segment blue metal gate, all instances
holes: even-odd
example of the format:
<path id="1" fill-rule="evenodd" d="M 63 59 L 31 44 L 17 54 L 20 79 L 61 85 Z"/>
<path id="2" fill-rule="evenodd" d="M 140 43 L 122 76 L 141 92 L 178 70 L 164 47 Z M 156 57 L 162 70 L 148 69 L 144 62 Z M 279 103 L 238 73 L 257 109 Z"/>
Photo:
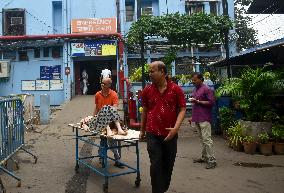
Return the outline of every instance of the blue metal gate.
<path id="1" fill-rule="evenodd" d="M 22 185 L 21 184 L 21 178 L 15 175 L 10 171 L 6 169 L 3 165 L 5 165 L 6 161 L 20 149 L 26 152 L 34 157 L 36 163 L 37 161 L 37 157 L 28 151 L 23 148 L 24 144 L 24 130 L 23 109 L 23 105 L 22 101 L 18 98 L 12 97 L 7 98 L 0 98 L 0 169 L 14 178 L 18 180 L 18 186 Z M 3 184 L 0 178 L 0 184 L 2 189 L 4 189 Z"/>

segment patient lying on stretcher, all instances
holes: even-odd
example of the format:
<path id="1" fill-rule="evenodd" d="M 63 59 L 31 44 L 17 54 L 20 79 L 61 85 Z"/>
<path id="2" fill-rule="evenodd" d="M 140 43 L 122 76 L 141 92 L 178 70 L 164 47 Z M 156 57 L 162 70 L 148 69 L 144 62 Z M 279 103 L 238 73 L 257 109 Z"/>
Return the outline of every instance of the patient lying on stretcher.
<path id="1" fill-rule="evenodd" d="M 127 135 L 127 129 L 122 129 L 120 121 L 120 117 L 118 113 L 116 108 L 108 105 L 106 105 L 100 110 L 96 116 L 88 116 L 80 121 L 80 126 L 86 131 L 97 131 L 104 135 L 110 136 L 117 135 Z"/>

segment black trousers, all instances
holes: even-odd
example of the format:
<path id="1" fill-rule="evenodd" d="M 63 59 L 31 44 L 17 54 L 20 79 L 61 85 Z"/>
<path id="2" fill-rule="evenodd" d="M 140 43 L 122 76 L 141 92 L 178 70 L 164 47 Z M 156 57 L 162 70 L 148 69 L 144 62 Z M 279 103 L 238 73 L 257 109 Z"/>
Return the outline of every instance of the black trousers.
<path id="1" fill-rule="evenodd" d="M 152 193 L 163 193 L 167 191 L 169 187 L 171 179 L 172 172 L 176 156 L 177 150 L 177 141 L 178 135 L 177 135 L 169 141 L 164 141 L 164 137 L 158 136 L 152 135 L 154 134 L 147 133 L 146 137 L 147 141 L 147 149 L 149 156 L 151 165 L 150 166 L 151 183 L 152 187 Z"/>

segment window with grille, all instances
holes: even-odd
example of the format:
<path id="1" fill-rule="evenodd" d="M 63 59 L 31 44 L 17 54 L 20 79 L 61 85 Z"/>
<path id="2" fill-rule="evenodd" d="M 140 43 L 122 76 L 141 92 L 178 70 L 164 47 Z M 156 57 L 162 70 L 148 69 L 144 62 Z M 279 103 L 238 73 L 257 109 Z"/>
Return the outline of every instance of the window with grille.
<path id="1" fill-rule="evenodd" d="M 3 17 L 2 28 L 4 37 L 5 36 L 11 36 L 16 35 L 14 36 L 20 35 L 24 35 L 26 34 L 25 17 L 25 9 L 21 9 L 17 8 L 15 9 L 3 9 L 3 13 L 2 11 Z"/>
<path id="2" fill-rule="evenodd" d="M 217 2 L 209 2 L 210 8 L 210 14 L 217 15 Z"/>
<path id="3" fill-rule="evenodd" d="M 19 56 L 19 61 L 28 61 L 29 59 L 28 58 L 27 51 L 25 50 L 20 51 L 18 52 Z"/>
<path id="4" fill-rule="evenodd" d="M 34 58 L 40 58 L 40 48 L 36 48 L 35 50 L 34 48 Z"/>
<path id="5" fill-rule="evenodd" d="M 153 15 L 153 9 L 152 2 L 144 2 L 146 3 L 142 3 L 141 8 L 141 15 Z"/>
<path id="6" fill-rule="evenodd" d="M 54 46 L 53 48 L 52 46 L 52 57 L 55 58 L 60 58 L 60 48 L 62 47 L 58 46 Z"/>
<path id="7" fill-rule="evenodd" d="M 126 17 L 126 22 L 130 22 L 134 21 L 134 9 L 135 5 L 134 7 L 134 2 L 125 2 Z"/>
<path id="8" fill-rule="evenodd" d="M 195 13 L 204 12 L 204 4 L 202 3 L 186 3 L 185 8 L 186 13 L 190 15 Z"/>
<path id="9" fill-rule="evenodd" d="M 16 51 L 3 51 L 3 59 L 16 60 Z"/>
<path id="10" fill-rule="evenodd" d="M 49 57 L 49 47 L 45 47 L 43 50 L 43 57 Z"/>

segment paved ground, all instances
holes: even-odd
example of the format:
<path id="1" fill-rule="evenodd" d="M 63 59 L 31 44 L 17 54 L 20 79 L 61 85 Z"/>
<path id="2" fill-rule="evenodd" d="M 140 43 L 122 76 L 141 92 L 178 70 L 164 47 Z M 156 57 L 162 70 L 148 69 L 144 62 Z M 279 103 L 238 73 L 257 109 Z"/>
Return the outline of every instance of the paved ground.
<path id="1" fill-rule="evenodd" d="M 75 162 L 75 142 L 72 130 L 67 125 L 68 123 L 77 122 L 83 117 L 92 114 L 93 108 L 93 101 L 91 96 L 81 96 L 75 98 L 70 102 L 64 105 L 61 111 L 56 111 L 49 126 L 37 126 L 36 132 L 30 131 L 26 133 L 26 147 L 39 156 L 38 164 L 34 164 L 32 158 L 28 155 L 22 152 L 17 153 L 15 159 L 19 161 L 20 168 L 15 173 L 22 178 L 22 186 L 16 188 L 17 182 L 5 174 L 0 175 L 8 192 L 15 193 L 101 193 L 104 178 L 84 167 L 80 167 L 80 171 L 77 175 L 74 170 Z M 284 193 L 284 156 L 272 155 L 274 156 L 250 155 L 240 152 L 236 152 L 229 148 L 224 140 L 221 136 L 214 136 L 216 156 L 218 161 L 218 168 L 211 170 L 204 169 L 205 165 L 192 163 L 192 158 L 197 157 L 200 152 L 199 142 L 196 134 L 193 128 L 187 125 L 186 120 L 181 128 L 180 135 L 178 142 L 178 153 L 174 169 L 169 193 L 219 193 L 223 192 L 228 193 Z M 142 179 L 140 188 L 135 188 L 134 183 L 136 176 L 135 174 L 131 174 L 113 178 L 109 182 L 109 193 L 150 193 L 151 189 L 149 173 L 149 161 L 145 143 L 141 142 L 140 145 L 141 177 Z M 134 164 L 135 157 L 134 148 L 123 149 L 123 156 L 122 160 L 130 164 Z M 80 155 L 89 155 L 93 152 L 96 153 L 97 149 L 84 143 L 80 143 Z M 97 160 L 93 160 L 93 164 L 98 166 Z M 111 171 L 117 171 L 116 168 L 111 167 Z M 238 163 L 243 163 L 241 167 Z"/>

